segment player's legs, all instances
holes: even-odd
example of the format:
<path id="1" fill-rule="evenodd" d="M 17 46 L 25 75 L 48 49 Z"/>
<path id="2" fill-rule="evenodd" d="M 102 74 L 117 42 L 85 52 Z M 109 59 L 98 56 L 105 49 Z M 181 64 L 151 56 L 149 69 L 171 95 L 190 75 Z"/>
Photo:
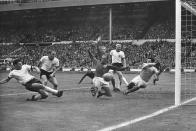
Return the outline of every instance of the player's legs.
<path id="1" fill-rule="evenodd" d="M 58 90 L 53 89 L 49 87 L 39 83 L 33 83 L 32 85 L 32 89 L 36 90 L 37 88 L 37 90 L 41 89 L 53 94 L 57 94 L 58 92 Z"/>
<path id="2" fill-rule="evenodd" d="M 138 75 L 139 76 L 134 77 L 132 81 L 128 84 L 127 89 L 124 93 L 126 95 L 130 93 L 134 92 L 140 89 L 141 88 L 145 88 L 147 85 L 147 83 L 141 79 L 142 78 Z"/>
<path id="3" fill-rule="evenodd" d="M 119 84 L 119 88 L 122 84 L 122 81 L 124 81 L 127 86 L 128 84 L 128 83 L 126 79 L 123 75 L 121 71 L 116 71 L 117 74 L 119 78 L 120 83 Z"/>
<path id="4" fill-rule="evenodd" d="M 30 100 L 29 98 L 26 100 L 31 101 L 36 101 L 42 99 L 46 99 L 48 97 L 48 93 L 42 89 L 41 88 L 38 92 L 39 94 L 35 95 L 34 94 Z"/>
<path id="5" fill-rule="evenodd" d="M 115 79 L 113 78 L 112 77 L 111 82 L 113 87 L 113 91 L 118 92 L 116 91 L 120 91 L 117 87 L 116 89 L 115 83 Z"/>
<path id="6" fill-rule="evenodd" d="M 46 75 L 41 75 L 40 77 L 43 84 L 46 85 L 47 85 L 47 82 L 48 80 Z"/>
<path id="7" fill-rule="evenodd" d="M 61 91 L 53 89 L 49 87 L 42 84 L 36 83 L 34 83 L 33 86 L 37 87 L 35 86 L 39 87 L 44 88 L 42 89 L 52 94 L 53 95 L 58 96 L 56 97 L 61 97 L 63 95 L 63 91 L 61 89 Z"/>
<path id="8" fill-rule="evenodd" d="M 132 92 L 134 92 L 140 89 L 141 88 L 134 83 L 132 82 L 128 84 L 127 89 L 124 93 L 126 95 L 127 95 Z"/>
<path id="9" fill-rule="evenodd" d="M 54 77 L 50 77 L 48 80 L 53 86 L 55 90 L 57 90 L 58 84 L 57 79 Z"/>
<path id="10" fill-rule="evenodd" d="M 33 95 L 31 99 L 27 99 L 30 100 L 35 101 L 41 99 L 46 99 L 48 96 L 48 92 L 56 96 L 61 97 L 63 95 L 63 91 L 61 91 L 55 90 L 49 87 L 42 84 L 41 81 L 40 81 L 36 79 L 32 79 L 32 80 L 27 83 L 26 83 L 25 87 L 27 88 L 25 89 L 32 91 L 40 93 L 36 95 Z"/>
<path id="11" fill-rule="evenodd" d="M 117 88 L 116 89 L 116 84 L 115 80 L 114 75 L 116 72 L 116 70 L 109 70 L 109 72 L 113 74 L 113 79 L 112 77 L 111 81 L 113 88 L 114 93 L 115 92 L 119 92 L 121 90 Z"/>

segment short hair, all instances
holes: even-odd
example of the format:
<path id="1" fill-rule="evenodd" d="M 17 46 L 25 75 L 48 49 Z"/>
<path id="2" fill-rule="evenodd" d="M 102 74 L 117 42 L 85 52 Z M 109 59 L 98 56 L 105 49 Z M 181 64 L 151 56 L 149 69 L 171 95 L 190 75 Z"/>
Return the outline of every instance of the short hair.
<path id="1" fill-rule="evenodd" d="M 47 52 L 50 54 L 54 54 L 52 53 L 56 54 L 56 51 L 50 50 Z"/>
<path id="2" fill-rule="evenodd" d="M 13 65 L 15 65 L 19 63 L 20 62 L 22 61 L 20 59 L 16 59 L 13 61 Z"/>
<path id="3" fill-rule="evenodd" d="M 120 44 L 116 44 L 116 47 L 121 46 L 119 47 L 123 46 Z"/>

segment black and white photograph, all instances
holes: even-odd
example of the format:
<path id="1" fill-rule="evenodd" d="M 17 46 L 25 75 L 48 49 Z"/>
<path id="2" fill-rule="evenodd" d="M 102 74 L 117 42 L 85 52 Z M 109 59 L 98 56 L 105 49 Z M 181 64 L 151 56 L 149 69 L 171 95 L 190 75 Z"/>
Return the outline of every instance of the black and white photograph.
<path id="1" fill-rule="evenodd" d="M 196 0 L 0 0 L 0 131 L 196 131 L 196 90 Z"/>

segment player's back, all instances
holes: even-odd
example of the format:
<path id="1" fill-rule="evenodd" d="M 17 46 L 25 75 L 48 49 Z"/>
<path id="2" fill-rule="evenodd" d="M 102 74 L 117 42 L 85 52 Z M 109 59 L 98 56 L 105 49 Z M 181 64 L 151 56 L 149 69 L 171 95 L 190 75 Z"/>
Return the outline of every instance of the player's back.
<path id="1" fill-rule="evenodd" d="M 98 77 L 102 77 L 103 75 L 104 74 L 108 72 L 109 71 L 107 67 L 106 69 L 104 66 L 105 65 L 100 62 L 98 62 L 96 67 L 95 76 Z"/>

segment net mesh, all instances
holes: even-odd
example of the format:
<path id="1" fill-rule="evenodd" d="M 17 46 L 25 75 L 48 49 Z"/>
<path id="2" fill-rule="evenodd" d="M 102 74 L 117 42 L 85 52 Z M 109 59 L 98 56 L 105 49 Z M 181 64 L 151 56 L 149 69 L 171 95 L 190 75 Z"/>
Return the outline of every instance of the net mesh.
<path id="1" fill-rule="evenodd" d="M 182 23 L 182 33 L 181 31 L 182 39 L 182 46 L 181 50 L 182 56 L 181 60 L 182 66 L 182 87 L 181 98 L 182 102 L 191 98 L 196 97 L 196 88 L 195 90 L 196 84 L 196 75 L 195 71 L 196 65 L 196 40 L 195 42 L 196 34 L 196 17 L 193 12 L 189 9 L 185 7 L 182 7 L 181 21 Z M 195 8 L 194 7 L 193 3 L 189 3 L 188 1 L 185 2 L 191 6 L 191 8 Z"/>

